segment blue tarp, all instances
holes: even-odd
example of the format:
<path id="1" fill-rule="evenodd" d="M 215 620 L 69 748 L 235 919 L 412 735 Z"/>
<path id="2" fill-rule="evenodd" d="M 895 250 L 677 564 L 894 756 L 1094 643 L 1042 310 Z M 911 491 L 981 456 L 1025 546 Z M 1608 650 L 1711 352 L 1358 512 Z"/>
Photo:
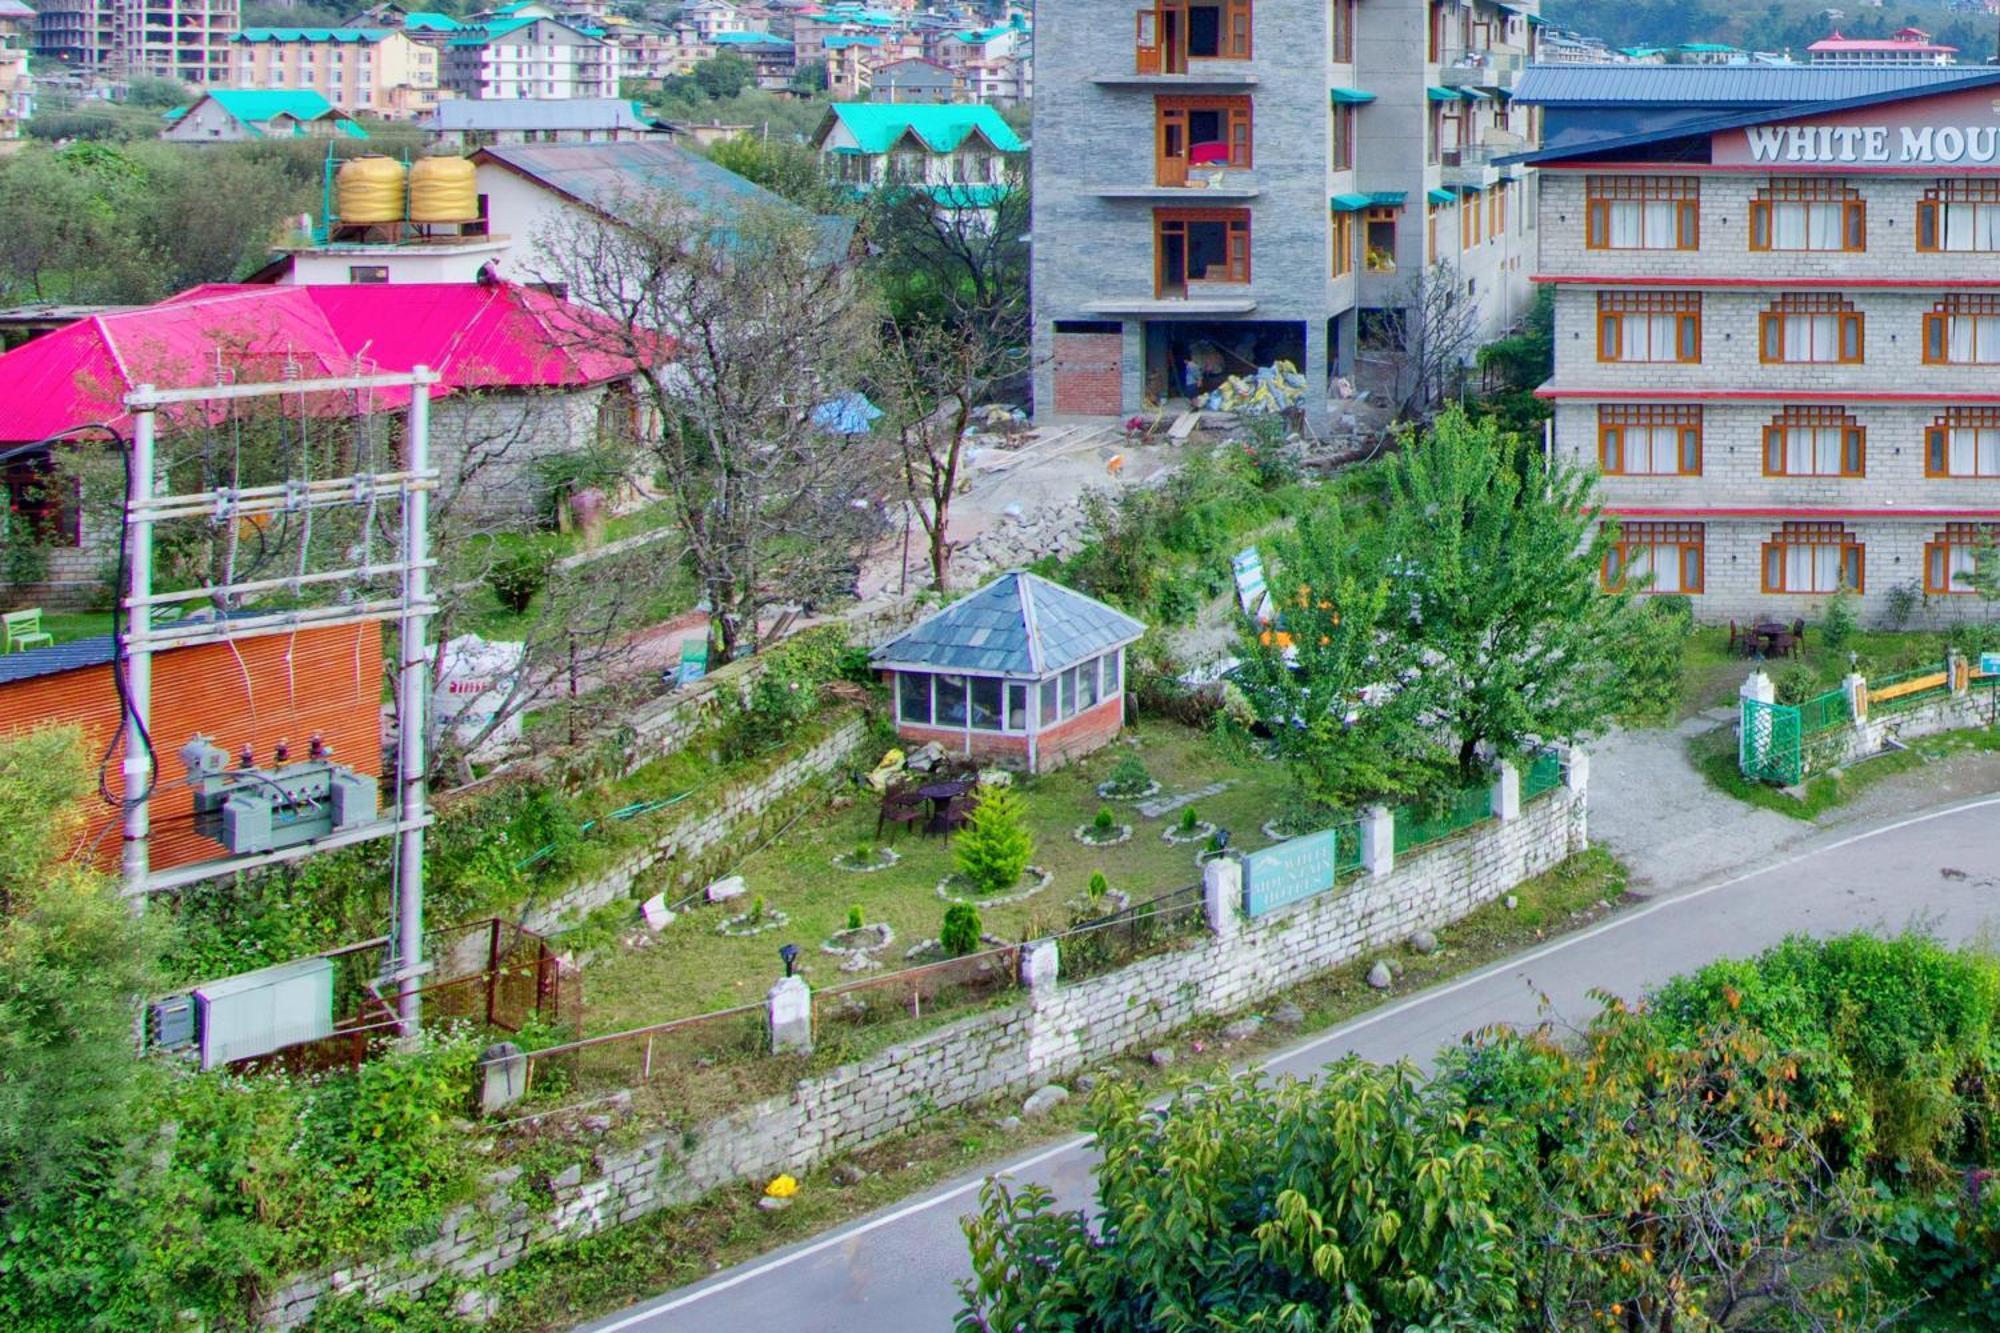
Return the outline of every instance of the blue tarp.
<path id="1" fill-rule="evenodd" d="M 845 435 L 859 435 L 868 433 L 874 421 L 884 414 L 861 393 L 855 390 L 825 403 L 815 409 L 812 419 L 815 427 L 832 434 Z"/>

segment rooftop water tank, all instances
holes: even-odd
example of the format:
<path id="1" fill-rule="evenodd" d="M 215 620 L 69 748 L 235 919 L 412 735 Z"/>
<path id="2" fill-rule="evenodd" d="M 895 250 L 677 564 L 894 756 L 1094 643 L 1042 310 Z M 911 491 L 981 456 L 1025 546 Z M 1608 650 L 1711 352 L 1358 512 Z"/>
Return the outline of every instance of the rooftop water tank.
<path id="1" fill-rule="evenodd" d="M 336 211 L 342 224 L 376 224 L 400 221 L 405 217 L 404 188 L 406 170 L 402 164 L 387 156 L 369 155 L 351 159 L 340 166 L 335 179 Z"/>
<path id="2" fill-rule="evenodd" d="M 476 221 L 479 215 L 475 168 L 469 159 L 459 157 L 430 157 L 417 160 L 409 170 L 409 220 L 419 223 L 452 223 Z"/>

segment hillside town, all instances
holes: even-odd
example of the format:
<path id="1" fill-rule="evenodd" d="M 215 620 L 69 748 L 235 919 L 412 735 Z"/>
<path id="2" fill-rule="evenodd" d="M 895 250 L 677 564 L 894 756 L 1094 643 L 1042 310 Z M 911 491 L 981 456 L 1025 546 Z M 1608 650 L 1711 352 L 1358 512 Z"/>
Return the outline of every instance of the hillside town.
<path id="1" fill-rule="evenodd" d="M 1649 18 L 1552 0 L 1044 0 L 683 0 L 437 0 L 0 0 L 0 1325 L 10 1329 L 970 1333 L 1204 1329 L 1971 1330 L 1997 1323 L 2000 1021 L 2000 259 L 2000 36 L 1963 5 Z"/>

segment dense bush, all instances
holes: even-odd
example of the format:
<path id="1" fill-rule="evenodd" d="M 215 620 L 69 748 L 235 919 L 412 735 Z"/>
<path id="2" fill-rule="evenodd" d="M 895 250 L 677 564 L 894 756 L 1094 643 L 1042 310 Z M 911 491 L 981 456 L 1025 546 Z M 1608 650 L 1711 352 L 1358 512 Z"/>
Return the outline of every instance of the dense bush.
<path id="1" fill-rule="evenodd" d="M 950 905 L 945 912 L 940 930 L 939 943 L 946 954 L 953 957 L 965 956 L 978 951 L 983 924 L 977 909 L 969 904 L 959 903 Z"/>
<path id="2" fill-rule="evenodd" d="M 969 883 L 975 893 L 1002 894 L 1013 889 L 1026 869 L 1035 849 L 1025 821 L 1025 804 L 1010 786 L 981 787 L 974 807 L 963 830 L 957 835 L 955 847 L 958 873 Z"/>

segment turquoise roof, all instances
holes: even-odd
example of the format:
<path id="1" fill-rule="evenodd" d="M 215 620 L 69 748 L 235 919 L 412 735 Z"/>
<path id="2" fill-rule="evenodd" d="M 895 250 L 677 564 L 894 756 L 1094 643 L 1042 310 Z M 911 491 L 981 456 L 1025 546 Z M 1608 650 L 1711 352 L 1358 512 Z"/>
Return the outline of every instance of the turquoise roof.
<path id="1" fill-rule="evenodd" d="M 351 138 L 367 138 L 367 132 L 351 119 L 339 114 L 322 94 L 306 90 L 243 90 L 215 89 L 204 95 L 261 138 L 262 132 L 257 126 L 283 114 L 301 122 L 336 116 L 339 128 Z M 184 111 L 173 121 L 177 122 L 188 112 Z"/>
<path id="2" fill-rule="evenodd" d="M 1371 195 L 1363 193 L 1341 193 L 1331 197 L 1329 201 L 1331 211 L 1353 212 L 1362 210 L 1372 205 L 1374 201 Z"/>
<path id="3" fill-rule="evenodd" d="M 835 50 L 858 46 L 863 47 L 881 47 L 882 39 L 876 36 L 843 34 L 833 34 L 823 39 L 823 45 L 826 49 Z"/>
<path id="4" fill-rule="evenodd" d="M 1692 42 L 1681 44 L 1677 49 L 1684 52 L 1717 54 L 1735 52 L 1737 48 L 1725 44 Z"/>
<path id="5" fill-rule="evenodd" d="M 382 41 L 391 35 L 391 29 L 255 27 L 243 29 L 231 36 L 230 41 L 261 43 L 266 42 L 313 42 L 370 43 Z"/>
<path id="6" fill-rule="evenodd" d="M 407 30 L 450 32 L 465 29 L 468 25 L 447 14 L 435 11 L 420 11 L 407 14 L 402 25 Z"/>
<path id="7" fill-rule="evenodd" d="M 834 103 L 829 110 L 829 117 L 839 119 L 866 154 L 887 153 L 909 133 L 933 152 L 951 152 L 976 130 L 1002 152 L 1024 151 L 1023 143 L 994 108 L 983 104 L 920 104 Z M 830 120 L 816 137 L 823 142 Z"/>
<path id="8" fill-rule="evenodd" d="M 1456 196 L 1447 190 L 1434 188 L 1427 191 L 1427 199 L 1430 204 L 1437 205 L 1449 205 L 1456 202 Z"/>
<path id="9" fill-rule="evenodd" d="M 958 41 L 968 44 L 981 44 L 1018 31 L 1010 25 L 1002 25 L 987 29 L 960 32 L 955 35 Z"/>
<path id="10" fill-rule="evenodd" d="M 717 32 L 709 39 L 718 45 L 791 47 L 793 43 L 789 40 L 764 32 Z"/>

